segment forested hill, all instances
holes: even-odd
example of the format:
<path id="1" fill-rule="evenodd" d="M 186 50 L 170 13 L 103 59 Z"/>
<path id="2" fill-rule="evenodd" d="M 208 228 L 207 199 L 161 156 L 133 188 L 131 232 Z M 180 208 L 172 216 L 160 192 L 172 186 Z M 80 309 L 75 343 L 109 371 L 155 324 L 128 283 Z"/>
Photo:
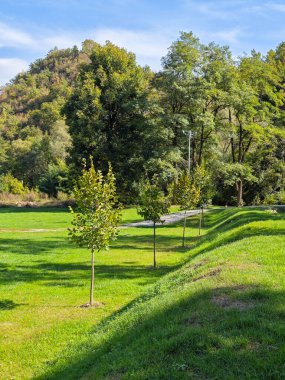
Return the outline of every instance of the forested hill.
<path id="1" fill-rule="evenodd" d="M 54 196 L 61 190 L 67 192 L 73 189 L 71 185 L 82 167 L 82 159 L 88 159 L 92 154 L 96 167 L 105 171 L 111 162 L 117 181 L 118 192 L 122 200 L 133 202 L 142 182 L 147 179 L 154 180 L 165 192 L 188 167 L 188 137 L 191 130 L 191 174 L 200 173 L 199 183 L 194 184 L 203 190 L 203 202 L 213 201 L 220 204 L 285 203 L 285 42 L 263 55 L 253 50 L 250 55 L 234 60 L 228 47 L 220 46 L 213 43 L 203 44 L 191 33 L 183 33 L 171 45 L 166 56 L 162 58 L 162 70 L 157 73 L 138 65 L 134 54 L 109 42 L 103 45 L 88 40 L 83 43 L 81 51 L 77 47 L 62 50 L 54 49 L 47 56 L 32 63 L 28 71 L 19 75 L 1 90 L 0 103 L 0 193 L 4 191 L 18 193 L 33 188 Z"/>
<path id="2" fill-rule="evenodd" d="M 89 57 L 91 41 L 84 41 L 82 51 L 76 47 L 60 50 L 56 48 L 50 51 L 45 58 L 37 60 L 31 64 L 28 71 L 19 74 L 7 85 L 1 89 L 0 102 L 0 110 L 1 114 L 0 121 L 0 167 L 1 173 L 10 173 L 23 182 L 26 187 L 34 188 L 42 184 L 43 190 L 52 191 L 53 184 L 46 183 L 45 178 L 49 173 L 51 177 L 61 176 L 66 177 L 67 171 L 66 163 L 67 149 L 70 145 L 70 138 L 67 127 L 61 114 L 61 110 L 67 98 L 71 94 L 80 65 L 90 61 Z"/>

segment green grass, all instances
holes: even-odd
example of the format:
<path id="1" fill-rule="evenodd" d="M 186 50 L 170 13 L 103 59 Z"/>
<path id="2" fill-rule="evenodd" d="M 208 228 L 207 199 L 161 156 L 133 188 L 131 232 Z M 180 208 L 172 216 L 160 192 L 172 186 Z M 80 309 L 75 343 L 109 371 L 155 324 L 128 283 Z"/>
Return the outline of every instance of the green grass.
<path id="1" fill-rule="evenodd" d="M 36 208 L 3 207 L 0 210 L 0 230 L 17 230 L 21 229 L 25 230 L 30 229 L 64 229 L 71 225 L 70 224 L 72 217 L 68 209 L 69 208 L 40 207 Z M 122 218 L 121 223 L 128 223 L 140 221 L 143 219 L 137 212 L 136 207 L 122 209 Z M 179 211 L 177 206 L 171 206 L 171 212 Z"/>
<path id="2" fill-rule="evenodd" d="M 105 304 L 102 308 L 88 309 L 78 307 L 89 301 L 90 271 L 90 254 L 88 250 L 75 247 L 69 243 L 66 231 L 56 230 L 68 226 L 70 215 L 63 209 L 16 209 L 0 209 L 1 236 L 0 244 L 0 379 L 31 379 L 37 374 L 45 372 L 63 352 L 70 353 L 74 345 L 86 338 L 96 325 L 129 303 L 145 291 L 146 287 L 154 283 L 162 276 L 177 266 L 184 258 L 186 253 L 180 248 L 182 231 L 181 226 L 158 227 L 157 231 L 158 237 L 157 270 L 152 270 L 152 228 L 125 228 L 121 230 L 118 240 L 112 244 L 111 250 L 97 255 L 95 261 L 95 299 Z M 139 219 L 134 208 L 123 211 L 123 221 L 128 222 Z M 197 219 L 191 219 L 188 235 L 197 235 Z M 49 232 L 25 232 L 25 229 L 56 229 Z"/>
<path id="3" fill-rule="evenodd" d="M 105 379 L 267 379 L 285 379 L 285 221 L 284 214 L 274 214 L 260 209 L 216 209 L 208 212 L 203 237 L 197 239 L 197 220 L 191 217 L 188 235 L 193 235 L 191 248 L 187 251 L 180 250 L 182 225 L 160 227 L 158 231 L 158 261 L 160 268 L 155 271 L 147 267 L 152 263 L 151 229 L 145 228 L 122 229 L 120 237 L 109 252 L 97 256 L 95 292 L 97 300 L 104 303 L 104 307 L 96 309 L 82 309 L 77 306 L 88 300 L 89 274 L 89 253 L 85 250 L 74 248 L 67 243 L 64 232 L 28 234 L 1 233 L 0 312 L 1 340 L 0 347 L 2 379 Z"/>
<path id="4" fill-rule="evenodd" d="M 69 208 L 58 208 L 48 207 L 30 208 L 4 207 L 0 209 L 0 229 L 49 229 L 60 229 L 67 228 L 70 224 L 72 217 L 68 209 Z M 122 223 L 126 223 L 138 221 L 142 219 L 137 213 L 136 208 L 128 208 L 123 210 L 122 215 Z"/>

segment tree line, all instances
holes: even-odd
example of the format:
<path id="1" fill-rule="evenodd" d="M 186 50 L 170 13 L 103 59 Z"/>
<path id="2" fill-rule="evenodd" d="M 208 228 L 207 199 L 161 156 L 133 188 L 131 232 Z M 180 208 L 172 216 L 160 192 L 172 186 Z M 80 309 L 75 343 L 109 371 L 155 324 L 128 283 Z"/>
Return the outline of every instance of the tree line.
<path id="1" fill-rule="evenodd" d="M 71 192 L 74 182 L 81 172 L 83 160 L 92 155 L 95 167 L 106 173 L 111 162 L 116 180 L 119 197 L 122 202 L 129 203 L 135 202 L 142 184 L 148 181 L 155 182 L 165 193 L 183 176 L 190 166 L 192 176 L 202 172 L 201 181 L 204 181 L 203 202 L 212 201 L 217 204 L 234 204 L 285 203 L 285 94 L 285 43 L 281 43 L 275 50 L 270 50 L 265 56 L 253 50 L 251 54 L 236 58 L 231 55 L 230 48 L 212 43 L 204 44 L 191 33 L 182 32 L 177 40 L 172 43 L 162 61 L 162 69 L 155 73 L 148 67 L 142 67 L 138 65 L 134 54 L 109 42 L 102 45 L 90 40 L 84 42 L 81 50 L 76 48 L 60 50 L 54 49 L 44 58 L 32 63 L 28 71 L 17 76 L 7 85 L 2 88 L 0 98 L 0 168 L 2 175 L 0 187 L 5 188 L 5 178 L 18 179 L 24 187 L 37 189 L 55 197 L 59 191 Z M 191 134 L 189 160 L 189 130 Z"/>

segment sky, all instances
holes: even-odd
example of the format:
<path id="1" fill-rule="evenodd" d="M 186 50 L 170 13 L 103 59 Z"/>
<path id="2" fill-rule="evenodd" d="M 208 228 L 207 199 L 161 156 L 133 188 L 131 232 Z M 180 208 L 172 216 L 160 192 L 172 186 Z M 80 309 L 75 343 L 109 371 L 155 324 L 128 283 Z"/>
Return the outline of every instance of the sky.
<path id="1" fill-rule="evenodd" d="M 92 39 L 102 44 L 108 40 L 135 53 L 139 64 L 148 65 L 154 70 L 159 70 L 161 57 L 165 55 L 170 44 L 178 38 L 180 31 L 192 31 L 204 44 L 213 41 L 221 45 L 228 45 L 231 49 L 234 56 L 249 54 L 252 49 L 265 53 L 285 40 L 285 0 L 158 0 L 4 0 L 0 0 L 0 85 L 5 84 L 18 73 L 28 69 L 30 63 L 36 59 L 43 57 L 54 47 L 65 48 L 77 45 L 79 48 L 85 39 Z"/>

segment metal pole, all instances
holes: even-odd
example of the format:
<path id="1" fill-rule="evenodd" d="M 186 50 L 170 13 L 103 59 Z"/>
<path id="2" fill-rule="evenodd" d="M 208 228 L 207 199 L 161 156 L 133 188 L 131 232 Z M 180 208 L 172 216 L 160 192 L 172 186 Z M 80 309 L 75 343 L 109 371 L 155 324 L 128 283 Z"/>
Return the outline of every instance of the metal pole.
<path id="1" fill-rule="evenodd" d="M 190 130 L 189 132 L 189 136 L 188 149 L 188 173 L 190 177 L 191 161 L 191 138 L 192 134 Z"/>

